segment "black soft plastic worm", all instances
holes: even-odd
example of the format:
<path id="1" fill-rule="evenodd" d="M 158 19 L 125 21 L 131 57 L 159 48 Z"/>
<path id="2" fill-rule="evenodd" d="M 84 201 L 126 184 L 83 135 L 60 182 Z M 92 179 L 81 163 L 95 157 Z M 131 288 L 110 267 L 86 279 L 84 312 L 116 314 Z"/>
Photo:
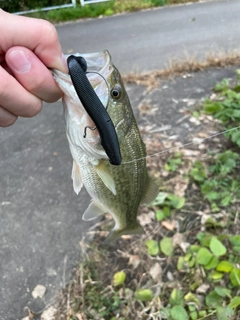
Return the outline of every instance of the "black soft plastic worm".
<path id="1" fill-rule="evenodd" d="M 95 124 L 98 130 L 101 140 L 101 144 L 109 158 L 109 162 L 113 165 L 121 165 L 121 156 L 119 144 L 117 135 L 115 130 L 114 125 L 110 117 L 102 103 L 92 87 L 86 75 L 87 65 L 86 60 L 82 57 L 76 57 L 72 55 L 67 58 L 67 62 L 71 79 L 74 87 L 79 98 L 83 106 Z"/>

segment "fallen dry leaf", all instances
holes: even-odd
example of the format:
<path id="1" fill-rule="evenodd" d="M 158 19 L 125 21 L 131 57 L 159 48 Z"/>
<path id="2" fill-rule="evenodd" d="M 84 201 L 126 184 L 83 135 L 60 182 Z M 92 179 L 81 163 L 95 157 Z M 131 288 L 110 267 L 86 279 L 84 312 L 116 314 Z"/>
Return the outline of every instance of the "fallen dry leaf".
<path id="1" fill-rule="evenodd" d="M 152 222 L 155 218 L 155 214 L 154 211 L 150 210 L 148 213 L 144 213 L 140 215 L 139 215 L 138 219 L 142 227 L 143 226 L 148 225 L 152 223 Z"/>
<path id="2" fill-rule="evenodd" d="M 38 298 L 38 297 L 42 299 L 44 296 L 46 292 L 46 287 L 42 285 L 39 284 L 33 289 L 32 294 L 32 295 L 34 299 Z"/>
<path id="3" fill-rule="evenodd" d="M 202 294 L 206 294 L 206 293 L 208 290 L 210 286 L 211 285 L 205 284 L 203 284 L 199 286 L 196 290 L 197 293 Z"/>
<path id="4" fill-rule="evenodd" d="M 171 231 L 175 229 L 175 222 L 173 221 L 165 220 L 161 222 L 161 225 L 166 228 L 166 229 Z"/>
<path id="5" fill-rule="evenodd" d="M 152 277 L 154 281 L 158 281 L 158 283 L 161 279 L 162 269 L 159 263 L 158 262 L 154 264 L 150 269 L 149 273 L 151 277 Z"/>
<path id="6" fill-rule="evenodd" d="M 173 247 L 180 246 L 181 243 L 184 242 L 185 238 L 184 234 L 180 233 L 176 233 L 172 238 L 172 241 Z"/>
<path id="7" fill-rule="evenodd" d="M 87 320 L 86 316 L 83 314 L 78 313 L 74 316 L 77 317 L 78 320 Z"/>
<path id="8" fill-rule="evenodd" d="M 41 320 L 54 320 L 56 312 L 57 312 L 57 309 L 52 306 L 51 306 L 43 312 L 41 316 Z"/>
<path id="9" fill-rule="evenodd" d="M 140 256 L 135 255 L 131 255 L 129 256 L 129 260 L 128 264 L 131 265 L 132 265 L 133 269 L 136 269 L 139 265 L 141 261 L 142 260 L 138 257 Z"/>

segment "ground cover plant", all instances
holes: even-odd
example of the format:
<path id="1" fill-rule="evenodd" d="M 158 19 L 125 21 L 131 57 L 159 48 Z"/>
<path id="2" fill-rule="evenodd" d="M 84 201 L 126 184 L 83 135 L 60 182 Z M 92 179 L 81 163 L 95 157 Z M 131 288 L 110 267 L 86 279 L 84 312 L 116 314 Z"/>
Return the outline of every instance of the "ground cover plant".
<path id="1" fill-rule="evenodd" d="M 192 2 L 199 2 L 199 0 L 141 0 L 113 0 L 101 3 L 93 4 L 87 4 L 82 8 L 77 0 L 77 7 L 64 8 L 55 10 L 43 11 L 28 14 L 29 16 L 38 18 L 42 18 L 50 21 L 53 23 L 63 22 L 85 18 L 93 18 L 105 16 L 110 16 L 116 14 L 135 11 L 157 7 L 167 5 L 171 5 Z M 12 9 L 11 2 L 8 3 L 9 11 L 7 5 L 4 9 L 11 12 L 18 11 Z M 27 10 L 27 6 L 24 6 L 23 10 Z M 53 4 L 57 5 L 57 1 Z M 31 7 L 30 9 L 36 9 L 32 7 Z"/>
<path id="2" fill-rule="evenodd" d="M 73 279 L 68 286 L 61 294 L 60 304 L 55 315 L 55 319 L 79 320 L 84 319 L 107 319 L 111 320 L 122 319 L 162 319 L 175 320 L 216 319 L 221 320 L 240 319 L 240 232 L 239 215 L 240 191 L 239 171 L 240 165 L 240 136 L 239 132 L 240 118 L 240 74 L 238 70 L 236 83 L 230 83 L 225 79 L 216 85 L 212 94 L 203 104 L 192 109 L 192 118 L 204 122 L 207 127 L 212 126 L 219 131 L 228 130 L 225 134 L 207 140 L 201 131 L 198 136 L 203 138 L 199 143 L 205 146 L 199 150 L 192 145 L 175 150 L 171 153 L 163 153 L 158 161 L 148 158 L 149 169 L 161 183 L 158 197 L 147 207 L 142 207 L 139 219 L 147 233 L 142 236 L 124 236 L 110 247 L 105 247 L 100 244 L 112 226 L 112 220 L 105 219 L 89 231 L 95 235 L 91 243 L 84 239 L 81 243 L 85 258 L 76 270 Z M 159 140 L 147 143 L 148 151 L 159 150 Z M 166 142 L 165 147 L 169 147 Z"/>

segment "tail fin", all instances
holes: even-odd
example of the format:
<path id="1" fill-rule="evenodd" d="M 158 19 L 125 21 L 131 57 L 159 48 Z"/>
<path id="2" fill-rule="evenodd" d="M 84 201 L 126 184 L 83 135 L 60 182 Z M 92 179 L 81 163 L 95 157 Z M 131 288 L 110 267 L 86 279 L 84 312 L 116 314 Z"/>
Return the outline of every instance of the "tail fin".
<path id="1" fill-rule="evenodd" d="M 137 224 L 131 227 L 128 226 L 123 229 L 112 229 L 108 236 L 107 237 L 103 242 L 103 244 L 109 244 L 114 241 L 121 237 L 122 235 L 135 234 L 144 234 L 145 231 L 144 230 L 140 225 L 140 224 L 137 223 Z"/>

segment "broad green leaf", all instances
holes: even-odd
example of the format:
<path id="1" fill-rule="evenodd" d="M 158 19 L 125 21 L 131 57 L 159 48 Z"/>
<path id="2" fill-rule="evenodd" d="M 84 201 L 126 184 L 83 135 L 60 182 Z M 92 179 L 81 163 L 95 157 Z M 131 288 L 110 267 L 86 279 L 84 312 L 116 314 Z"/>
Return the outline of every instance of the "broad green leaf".
<path id="1" fill-rule="evenodd" d="M 156 219 L 159 221 L 161 221 L 166 218 L 170 216 L 170 208 L 166 206 L 163 206 L 165 207 L 161 210 L 157 210 L 156 213 Z"/>
<path id="2" fill-rule="evenodd" d="M 187 272 L 189 270 L 189 266 L 188 262 L 184 259 L 185 258 L 181 256 L 178 258 L 177 267 L 178 271 L 183 272 Z"/>
<path id="3" fill-rule="evenodd" d="M 206 305 L 211 308 L 217 308 L 217 307 L 222 305 L 222 299 L 215 291 L 211 291 L 205 298 Z"/>
<path id="4" fill-rule="evenodd" d="M 240 246 L 240 235 L 234 235 L 235 236 L 231 236 L 229 239 L 230 243 L 234 246 Z"/>
<path id="5" fill-rule="evenodd" d="M 113 277 L 113 285 L 116 286 L 121 285 L 125 282 L 126 276 L 125 272 L 121 271 L 120 271 L 116 273 L 115 273 Z"/>
<path id="6" fill-rule="evenodd" d="M 187 313 L 183 306 L 177 305 L 173 307 L 170 310 L 170 314 L 173 320 L 188 320 L 189 318 Z"/>
<path id="7" fill-rule="evenodd" d="M 208 100 L 205 103 L 204 107 L 203 105 L 203 111 L 207 114 L 213 114 L 220 111 L 224 108 L 221 103 L 221 102 L 214 101 Z"/>
<path id="8" fill-rule="evenodd" d="M 178 209 L 180 209 L 184 206 L 185 202 L 185 198 L 177 197 L 177 196 L 173 194 L 169 194 L 167 197 L 170 202 L 170 204 L 173 208 Z"/>
<path id="9" fill-rule="evenodd" d="M 236 268 L 233 268 L 230 273 L 229 277 L 231 282 L 233 286 L 240 286 L 240 269 Z"/>
<path id="10" fill-rule="evenodd" d="M 160 320 L 161 319 L 170 319 L 170 309 L 168 308 L 161 308 L 159 311 Z"/>
<path id="11" fill-rule="evenodd" d="M 201 247 L 198 245 L 192 245 L 189 247 L 189 251 L 192 253 L 197 253 Z"/>
<path id="12" fill-rule="evenodd" d="M 221 205 L 224 206 L 228 206 L 233 200 L 233 199 L 232 195 L 227 195 L 229 196 L 225 196 L 221 201 Z"/>
<path id="13" fill-rule="evenodd" d="M 233 251 L 236 253 L 240 253 L 240 246 L 233 246 Z"/>
<path id="14" fill-rule="evenodd" d="M 177 305 L 183 305 L 184 303 L 183 297 L 184 295 L 182 291 L 178 289 L 174 288 L 172 291 L 171 296 L 170 294 L 170 299 L 169 301 L 172 306 Z"/>
<path id="15" fill-rule="evenodd" d="M 148 254 L 152 256 L 156 256 L 159 252 L 159 247 L 158 242 L 152 239 L 150 239 L 145 242 L 145 243 L 148 249 Z"/>
<path id="16" fill-rule="evenodd" d="M 198 314 L 199 314 L 199 318 L 205 318 L 207 315 L 207 311 L 205 310 L 200 310 Z"/>
<path id="17" fill-rule="evenodd" d="M 210 201 L 219 199 L 220 196 L 218 192 L 214 191 L 209 191 L 209 192 L 205 194 L 206 198 Z"/>
<path id="18" fill-rule="evenodd" d="M 224 274 L 217 271 L 212 271 L 210 275 L 209 274 L 209 278 L 215 281 L 218 281 L 222 279 L 223 275 Z"/>
<path id="19" fill-rule="evenodd" d="M 217 318 L 219 320 L 227 320 L 232 319 L 233 314 L 234 316 L 234 311 L 231 307 L 227 306 L 225 307 L 219 306 L 216 308 L 216 312 Z"/>
<path id="20" fill-rule="evenodd" d="M 197 297 L 198 296 L 195 296 L 192 292 L 188 292 L 184 297 L 185 302 L 188 303 L 194 303 L 199 306 L 201 305 L 201 303 Z"/>
<path id="21" fill-rule="evenodd" d="M 218 265 L 219 259 L 215 256 L 213 256 L 209 262 L 208 264 L 204 265 L 204 268 L 207 270 L 213 269 Z"/>
<path id="22" fill-rule="evenodd" d="M 196 307 L 195 306 L 190 304 L 189 306 L 188 304 L 188 310 L 191 312 L 196 311 Z"/>
<path id="23" fill-rule="evenodd" d="M 236 296 L 232 298 L 229 304 L 229 308 L 230 307 L 234 309 L 237 308 L 240 304 L 240 296 Z"/>
<path id="24" fill-rule="evenodd" d="M 163 210 L 157 210 L 156 213 L 156 219 L 159 221 L 161 221 L 165 219 L 166 218 Z"/>
<path id="25" fill-rule="evenodd" d="M 201 265 L 207 265 L 209 263 L 213 256 L 211 252 L 207 249 L 205 248 L 201 248 L 198 252 L 196 258 L 197 263 Z"/>
<path id="26" fill-rule="evenodd" d="M 214 238 L 213 236 L 210 242 L 210 248 L 212 252 L 215 256 L 219 257 L 226 254 L 227 249 L 226 248 L 222 243 L 222 242 L 217 239 L 218 238 L 214 236 Z"/>
<path id="27" fill-rule="evenodd" d="M 204 169 L 193 168 L 192 170 L 191 168 L 190 174 L 193 179 L 198 182 L 203 182 L 206 178 L 206 174 L 204 170 Z"/>
<path id="28" fill-rule="evenodd" d="M 153 298 L 153 294 L 151 290 L 149 289 L 140 289 L 136 291 L 134 295 L 135 295 L 135 298 L 143 302 L 151 301 Z"/>
<path id="29" fill-rule="evenodd" d="M 197 238 L 203 247 L 204 246 L 209 247 L 212 236 L 212 234 L 205 233 L 201 232 L 200 231 L 197 235 Z"/>
<path id="30" fill-rule="evenodd" d="M 221 82 L 217 83 L 214 89 L 216 92 L 220 92 L 224 90 L 227 90 L 229 87 L 229 83 L 228 79 L 223 79 Z"/>
<path id="31" fill-rule="evenodd" d="M 163 254 L 165 254 L 167 256 L 171 256 L 174 250 L 173 244 L 172 243 L 172 239 L 167 237 L 163 238 L 160 242 L 160 248 Z"/>
<path id="32" fill-rule="evenodd" d="M 216 268 L 216 270 L 220 272 L 224 272 L 226 273 L 230 272 L 233 268 L 234 267 L 232 263 L 228 261 L 224 260 L 220 262 L 219 263 Z"/>
<path id="33" fill-rule="evenodd" d="M 195 311 L 194 311 L 190 313 L 190 319 L 193 320 L 197 320 L 198 318 L 198 313 Z"/>
<path id="34" fill-rule="evenodd" d="M 154 206 L 158 206 L 163 204 L 168 195 L 168 193 L 160 192 L 153 202 L 150 204 Z"/>
<path id="35" fill-rule="evenodd" d="M 231 290 L 228 289 L 223 287 L 217 286 L 214 288 L 214 290 L 219 296 L 224 297 L 230 297 L 231 295 Z"/>

